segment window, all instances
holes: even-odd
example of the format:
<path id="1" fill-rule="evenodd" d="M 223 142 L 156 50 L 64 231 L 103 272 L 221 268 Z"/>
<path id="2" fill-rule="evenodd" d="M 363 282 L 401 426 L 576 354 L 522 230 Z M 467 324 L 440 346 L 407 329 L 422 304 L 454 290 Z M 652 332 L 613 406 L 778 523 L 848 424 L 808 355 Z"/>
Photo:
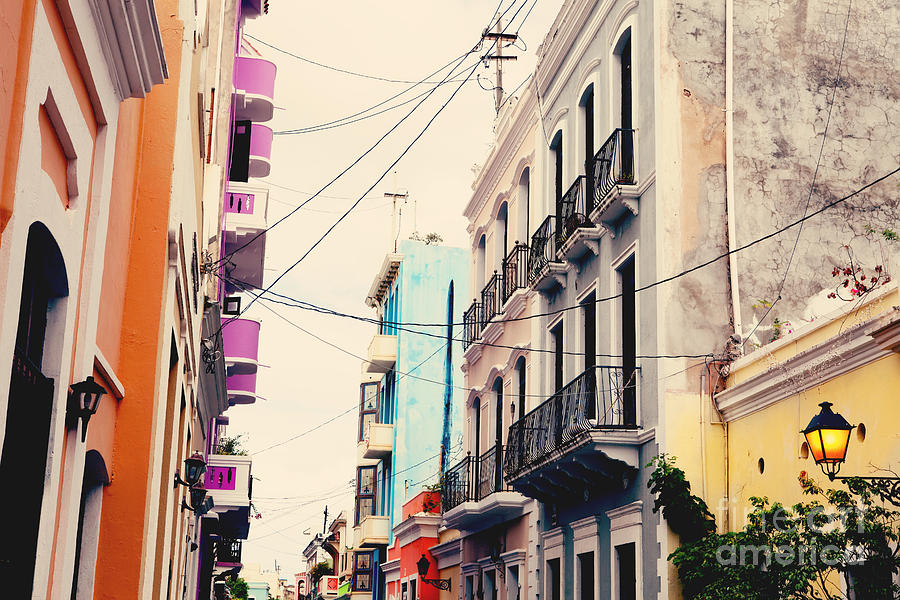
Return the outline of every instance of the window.
<path id="1" fill-rule="evenodd" d="M 583 331 L 584 368 L 586 370 L 596 365 L 596 307 L 595 294 L 591 293 L 581 304 Z"/>
<path id="2" fill-rule="evenodd" d="M 475 272 L 476 276 L 475 285 L 476 290 L 483 288 L 486 282 L 486 239 L 484 235 L 482 235 L 479 240 L 476 248 L 475 257 Z"/>
<path id="3" fill-rule="evenodd" d="M 577 565 L 578 571 L 577 577 L 578 591 L 578 600 L 594 600 L 594 552 L 586 552 L 578 555 Z"/>
<path id="4" fill-rule="evenodd" d="M 360 387 L 360 403 L 359 432 L 358 441 L 362 441 L 367 438 L 369 424 L 377 422 L 377 414 L 379 401 L 380 384 L 376 382 L 363 384 Z"/>
<path id="5" fill-rule="evenodd" d="M 518 217 L 517 232 L 518 241 L 527 244 L 530 237 L 529 219 L 530 207 L 530 169 L 526 167 L 523 171 L 520 177 L 518 187 Z"/>
<path id="6" fill-rule="evenodd" d="M 370 516 L 374 514 L 376 491 L 376 466 L 358 467 L 357 472 L 356 517 L 355 525 L 359 525 L 365 517 Z"/>
<path id="7" fill-rule="evenodd" d="M 614 84 L 618 86 L 618 102 L 614 107 L 618 112 L 619 127 L 626 131 L 622 138 L 622 161 L 621 168 L 623 174 L 633 174 L 633 138 L 631 134 L 634 126 L 633 122 L 632 55 L 632 41 L 631 28 L 628 28 L 619 39 L 614 51 L 615 63 L 618 72 L 614 78 Z"/>
<path id="8" fill-rule="evenodd" d="M 592 83 L 587 88 L 581 98 L 580 105 L 582 109 L 583 119 L 584 153 L 584 161 L 585 175 L 590 179 L 592 175 L 592 161 L 595 152 L 594 143 L 594 88 Z"/>
<path id="9" fill-rule="evenodd" d="M 526 413 L 526 400 L 527 396 L 526 387 L 526 363 L 524 357 L 520 357 L 516 363 L 515 369 L 517 374 L 518 386 L 518 418 L 520 419 L 524 417 Z"/>
<path id="10" fill-rule="evenodd" d="M 508 568 L 506 580 L 507 600 L 521 600 L 521 585 L 519 581 L 519 565 L 513 565 Z"/>
<path id="11" fill-rule="evenodd" d="M 417 579 L 411 579 L 409 583 L 410 583 L 410 600 L 415 600 L 418 598 L 417 593 Z"/>
<path id="12" fill-rule="evenodd" d="M 486 570 L 484 573 L 484 600 L 498 600 L 497 582 L 496 573 L 494 570 Z"/>
<path id="13" fill-rule="evenodd" d="M 636 567 L 635 544 L 633 542 L 621 545 L 615 547 L 615 553 L 617 566 L 618 592 L 617 600 L 636 600 L 637 596 L 636 583 Z"/>
<path id="14" fill-rule="evenodd" d="M 476 398 L 473 403 L 474 419 L 473 444 L 475 457 L 479 457 L 481 449 L 480 439 L 481 437 L 481 403 L 480 398 Z"/>
<path id="15" fill-rule="evenodd" d="M 559 207 L 564 190 L 563 173 L 563 138 L 562 131 L 557 131 L 551 143 L 550 147 L 554 169 L 553 179 L 554 183 L 554 197 L 557 209 L 556 215 L 560 214 Z"/>
<path id="16" fill-rule="evenodd" d="M 554 352 L 554 370 L 553 374 L 554 388 L 554 392 L 559 391 L 564 385 L 564 346 L 563 321 L 561 320 L 550 330 L 552 344 Z"/>
<path id="17" fill-rule="evenodd" d="M 354 560 L 353 591 L 372 591 L 372 552 L 356 552 L 354 556 Z"/>
<path id="18" fill-rule="evenodd" d="M 501 273 L 503 272 L 503 262 L 509 252 L 508 233 L 508 205 L 504 201 L 499 209 L 496 220 L 496 234 L 495 243 L 496 247 L 495 258 L 496 270 Z"/>
<path id="19" fill-rule="evenodd" d="M 547 587 L 546 596 L 547 600 L 560 600 L 561 595 L 560 564 L 560 558 L 553 558 L 553 559 L 546 561 L 547 573 L 546 583 Z"/>
<path id="20" fill-rule="evenodd" d="M 401 600 L 410 600 L 409 596 L 408 595 L 408 583 L 406 582 L 402 582 L 401 587 Z"/>
<path id="21" fill-rule="evenodd" d="M 475 591 L 474 580 L 473 576 L 466 576 L 465 583 L 465 600 L 474 600 Z"/>
<path id="22" fill-rule="evenodd" d="M 637 364 L 636 347 L 636 302 L 635 261 L 633 255 L 617 269 L 621 296 L 620 301 L 620 331 L 622 362 L 622 384 L 624 388 L 622 396 L 623 403 L 622 412 L 623 424 L 630 425 L 636 424 L 636 368 Z"/>

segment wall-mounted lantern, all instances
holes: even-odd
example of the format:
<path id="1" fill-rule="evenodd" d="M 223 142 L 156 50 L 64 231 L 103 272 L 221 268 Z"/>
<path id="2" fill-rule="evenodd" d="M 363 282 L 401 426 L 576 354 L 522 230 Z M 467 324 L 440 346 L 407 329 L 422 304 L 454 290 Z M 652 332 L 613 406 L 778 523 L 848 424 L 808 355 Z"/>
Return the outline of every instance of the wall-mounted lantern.
<path id="1" fill-rule="evenodd" d="M 190 506 L 182 499 L 181 509 L 190 511 L 200 516 L 208 512 L 213 507 L 213 499 L 207 495 L 208 491 L 204 488 L 200 487 L 189 487 Z"/>
<path id="2" fill-rule="evenodd" d="M 846 457 L 851 432 L 854 427 L 839 413 L 833 412 L 829 402 L 820 403 L 821 410 L 809 423 L 803 433 L 815 462 L 831 481 L 857 479 L 872 482 L 878 490 L 879 495 L 896 506 L 900 506 L 900 477 L 839 477 L 837 474 Z"/>
<path id="3" fill-rule="evenodd" d="M 101 395 L 106 394 L 106 390 L 94 380 L 93 376 L 88 376 L 85 381 L 70 385 L 70 391 L 67 410 L 67 418 L 74 427 L 79 419 L 83 420 L 82 433 L 82 442 L 86 442 L 86 433 L 90 417 L 96 413 Z"/>
<path id="4" fill-rule="evenodd" d="M 183 480 L 177 470 L 175 474 L 175 485 L 181 484 L 187 487 L 191 487 L 195 486 L 206 471 L 206 464 L 202 457 L 199 453 L 194 452 L 190 458 L 184 460 L 185 474 L 186 480 Z"/>

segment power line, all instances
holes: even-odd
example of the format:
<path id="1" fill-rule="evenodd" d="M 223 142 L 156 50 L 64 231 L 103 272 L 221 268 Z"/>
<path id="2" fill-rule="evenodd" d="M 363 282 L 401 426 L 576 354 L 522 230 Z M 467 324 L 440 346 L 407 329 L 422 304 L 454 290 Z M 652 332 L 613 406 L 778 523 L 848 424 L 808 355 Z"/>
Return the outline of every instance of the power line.
<path id="1" fill-rule="evenodd" d="M 418 85 L 424 83 L 430 84 L 437 82 L 427 80 L 427 77 L 432 77 L 434 73 L 427 75 L 426 78 L 418 81 L 390 78 L 362 73 L 326 64 L 301 56 L 245 33 L 244 37 L 249 38 L 271 49 L 301 61 L 326 69 L 362 78 L 370 79 L 390 83 L 409 84 Z"/>

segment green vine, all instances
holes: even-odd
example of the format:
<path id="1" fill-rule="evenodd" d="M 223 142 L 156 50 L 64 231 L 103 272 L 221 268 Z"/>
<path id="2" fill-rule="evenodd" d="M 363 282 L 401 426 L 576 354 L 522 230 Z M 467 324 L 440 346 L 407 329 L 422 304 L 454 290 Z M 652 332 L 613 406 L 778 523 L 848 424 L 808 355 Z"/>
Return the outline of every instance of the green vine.
<path id="1" fill-rule="evenodd" d="M 648 482 L 649 489 L 656 497 L 653 510 L 657 512 L 661 511 L 671 529 L 685 542 L 696 540 L 715 531 L 715 521 L 705 502 L 691 493 L 691 487 L 683 471 L 675 466 L 675 458 L 663 454 L 654 458 L 647 466 L 654 469 Z"/>

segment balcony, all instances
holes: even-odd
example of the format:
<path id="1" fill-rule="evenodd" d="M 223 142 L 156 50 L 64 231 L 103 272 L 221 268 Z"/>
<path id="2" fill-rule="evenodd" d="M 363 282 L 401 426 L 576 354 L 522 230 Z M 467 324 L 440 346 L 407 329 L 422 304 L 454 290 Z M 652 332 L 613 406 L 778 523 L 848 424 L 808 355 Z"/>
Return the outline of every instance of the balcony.
<path id="1" fill-rule="evenodd" d="M 250 513 L 250 503 L 252 495 L 251 469 L 252 463 L 250 456 L 222 455 L 212 454 L 208 456 L 204 485 L 214 502 L 213 510 L 217 513 L 219 520 L 218 533 L 224 538 L 245 539 L 249 533 Z"/>
<path id="2" fill-rule="evenodd" d="M 258 397 L 256 393 L 256 381 L 257 375 L 254 371 L 253 373 L 236 373 L 226 377 L 226 386 L 229 406 L 241 404 L 254 404 Z"/>
<path id="3" fill-rule="evenodd" d="M 367 357 L 368 362 L 365 367 L 366 372 L 371 373 L 386 373 L 393 368 L 397 360 L 398 342 L 396 335 L 390 335 L 376 334 L 373 338 L 368 348 Z"/>
<path id="4" fill-rule="evenodd" d="M 222 275 L 226 278 L 225 289 L 226 293 L 231 294 L 246 288 L 258 288 L 262 286 L 265 259 L 266 236 L 257 235 L 267 228 L 268 191 L 262 188 L 230 183 L 224 199 L 222 237 L 222 254 L 227 257 Z"/>
<path id="5" fill-rule="evenodd" d="M 635 142 L 634 129 L 616 129 L 604 143 L 593 159 L 591 171 L 593 179 L 593 208 L 589 216 L 590 220 L 615 235 L 615 227 L 625 216 L 638 214 L 638 200 L 640 193 L 635 172 Z"/>
<path id="6" fill-rule="evenodd" d="M 277 69 L 275 64 L 262 58 L 241 56 L 235 58 L 233 84 L 235 91 L 235 114 L 236 120 L 249 120 L 255 122 L 263 122 L 268 121 L 272 118 L 274 110 L 273 99 L 276 73 Z"/>
<path id="7" fill-rule="evenodd" d="M 566 268 L 564 263 L 558 259 L 558 233 L 555 215 L 548 215 L 532 236 L 527 268 L 528 272 L 529 284 L 537 290 L 547 292 L 558 286 L 565 287 L 566 283 Z"/>
<path id="8" fill-rule="evenodd" d="M 576 261 L 589 253 L 599 256 L 599 240 L 602 235 L 602 231 L 599 227 L 595 227 L 589 217 L 593 208 L 593 186 L 592 179 L 583 175 L 578 177 L 572 185 L 559 200 L 557 210 L 558 218 L 557 222 L 558 228 L 559 257 L 565 260 Z"/>
<path id="9" fill-rule="evenodd" d="M 227 570 L 236 566 L 241 566 L 242 541 L 239 539 L 219 538 L 214 540 L 213 545 L 216 567 Z"/>
<path id="10" fill-rule="evenodd" d="M 222 328 L 223 344 L 226 368 L 226 373 L 230 375 L 237 374 L 249 374 L 256 373 L 258 368 L 258 355 L 260 323 L 254 319 L 242 318 L 234 318 L 226 321 Z"/>
<path id="11" fill-rule="evenodd" d="M 621 489 L 631 481 L 640 465 L 639 446 L 649 438 L 645 432 L 641 432 L 637 422 L 638 369 L 627 374 L 619 366 L 596 366 L 588 369 L 509 428 L 504 470 L 511 486 L 525 495 L 547 501 L 564 494 L 569 495 L 594 489 Z"/>
<path id="12" fill-rule="evenodd" d="M 261 178 L 269 175 L 271 170 L 271 153 L 273 138 L 273 133 L 272 129 L 265 125 L 255 123 L 251 125 L 251 132 L 249 152 L 249 176 L 254 177 Z"/>
<path id="13" fill-rule="evenodd" d="M 358 547 L 370 547 L 389 544 L 390 535 L 390 518 L 387 516 L 368 515 L 354 529 L 355 545 Z"/>
<path id="14" fill-rule="evenodd" d="M 502 459 L 505 448 L 501 445 L 498 459 L 498 446 L 494 446 L 478 457 L 468 455 L 446 472 L 442 494 L 444 526 L 469 532 L 486 528 L 521 515 L 527 500 L 523 495 L 513 490 L 506 484 L 502 468 Z"/>
<path id="15" fill-rule="evenodd" d="M 528 265 L 529 247 L 525 244 L 521 244 L 517 242 L 513 248 L 503 261 L 503 287 L 502 300 L 505 307 L 516 291 L 525 289 L 529 286 L 528 271 Z"/>
<path id="16" fill-rule="evenodd" d="M 481 339 L 482 325 L 482 311 L 481 304 L 476 299 L 463 314 L 463 345 L 465 351 L 477 340 Z"/>
<path id="17" fill-rule="evenodd" d="M 363 454 L 363 458 L 368 459 L 384 459 L 390 456 L 393 451 L 394 439 L 394 424 L 370 423 L 365 438 L 365 450 Z"/>
<path id="18" fill-rule="evenodd" d="M 488 326 L 492 319 L 501 313 L 503 309 L 503 273 L 495 271 L 489 279 L 487 283 L 481 291 L 481 305 L 482 313 L 481 318 L 482 330 Z"/>

